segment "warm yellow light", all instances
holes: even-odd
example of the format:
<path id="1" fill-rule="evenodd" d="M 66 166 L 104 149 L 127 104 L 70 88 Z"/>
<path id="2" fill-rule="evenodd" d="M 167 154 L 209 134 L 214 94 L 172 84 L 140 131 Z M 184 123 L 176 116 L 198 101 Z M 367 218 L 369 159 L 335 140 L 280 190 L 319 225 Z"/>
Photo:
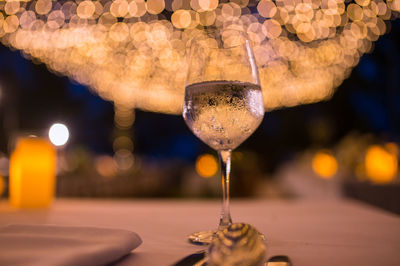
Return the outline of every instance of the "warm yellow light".
<path id="1" fill-rule="evenodd" d="M 0 175 L 0 197 L 2 196 L 5 190 L 5 182 L 3 176 Z"/>
<path id="2" fill-rule="evenodd" d="M 109 33 L 111 38 L 112 39 L 117 42 L 122 42 L 126 40 L 129 37 L 130 31 L 129 27 L 124 23 L 122 22 L 118 22 L 111 26 Z"/>
<path id="3" fill-rule="evenodd" d="M 139 17 L 143 16 L 146 12 L 146 2 L 145 4 L 144 0 L 132 0 L 134 1 L 130 2 L 128 9 L 129 13 L 132 17 Z"/>
<path id="4" fill-rule="evenodd" d="M 127 14 L 129 9 L 129 5 L 127 1 L 125 0 L 114 0 L 110 6 L 110 12 L 113 16 L 118 17 L 123 17 Z"/>
<path id="5" fill-rule="evenodd" d="M 19 24 L 19 20 L 17 16 L 15 15 L 11 15 L 6 18 L 3 23 L 4 32 L 9 33 L 15 32 L 18 28 Z"/>
<path id="6" fill-rule="evenodd" d="M 12 154 L 10 160 L 10 204 L 15 207 L 44 207 L 49 205 L 53 199 L 55 186 L 56 162 L 56 152 L 54 147 L 46 140 L 38 138 L 24 138 L 18 141 L 15 151 Z"/>
<path id="7" fill-rule="evenodd" d="M 263 0 L 258 3 L 257 8 L 260 15 L 266 18 L 273 18 L 277 11 L 276 5 L 272 1 L 268 0 Z"/>
<path id="8" fill-rule="evenodd" d="M 195 168 L 197 173 L 201 176 L 205 178 L 208 178 L 213 176 L 217 173 L 218 169 L 218 164 L 215 158 L 215 157 L 210 154 L 203 154 L 198 157 L 196 161 Z"/>
<path id="9" fill-rule="evenodd" d="M 350 4 L 347 9 L 347 14 L 350 19 L 354 21 L 361 20 L 363 17 L 363 9 L 358 5 L 354 4 Z"/>
<path id="10" fill-rule="evenodd" d="M 332 154 L 326 151 L 318 151 L 314 156 L 312 160 L 312 167 L 315 173 L 319 176 L 323 178 L 329 178 L 333 177 L 336 173 L 338 168 L 338 164 L 336 159 L 335 158 Z"/>
<path id="11" fill-rule="evenodd" d="M 146 4 L 147 10 L 149 13 L 153 14 L 157 14 L 161 13 L 164 9 L 165 8 L 165 4 L 164 0 L 147 0 Z"/>
<path id="12" fill-rule="evenodd" d="M 174 26 L 178 28 L 188 28 L 192 21 L 192 18 L 190 12 L 186 10 L 178 10 L 174 12 L 171 17 L 171 20 Z"/>
<path id="13" fill-rule="evenodd" d="M 41 15 L 45 15 L 45 14 L 49 13 L 52 7 L 52 1 L 50 0 L 38 0 L 36 3 L 35 8 L 37 13 Z"/>
<path id="14" fill-rule="evenodd" d="M 391 153 L 397 155 L 395 154 L 399 154 L 399 147 L 396 143 L 392 142 L 387 143 L 385 144 L 385 148 Z"/>
<path id="15" fill-rule="evenodd" d="M 241 8 L 245 8 L 249 3 L 249 0 L 232 0 L 229 2 L 232 2 L 238 4 Z"/>
<path id="16" fill-rule="evenodd" d="M 219 3 L 219 1 L 217 0 L 198 0 L 198 4 L 201 9 L 205 11 L 210 11 L 216 9 Z"/>
<path id="17" fill-rule="evenodd" d="M 400 0 L 391 0 L 393 1 L 388 1 L 388 4 L 392 10 L 397 11 L 399 12 L 400 10 Z"/>
<path id="18" fill-rule="evenodd" d="M 103 156 L 99 156 L 99 157 L 95 159 L 95 163 L 94 164 L 97 171 L 101 176 L 108 178 L 114 178 L 118 171 L 117 165 L 114 159 L 110 156 L 105 155 Z"/>
<path id="19" fill-rule="evenodd" d="M 281 26 L 276 20 L 272 19 L 268 20 L 266 20 L 263 24 L 263 29 L 264 33 L 268 38 L 273 39 L 277 38 L 281 34 L 282 30 Z"/>
<path id="20" fill-rule="evenodd" d="M 366 153 L 365 160 L 365 168 L 367 177 L 372 181 L 378 183 L 389 183 L 394 179 L 397 174 L 398 170 L 398 159 L 396 155 L 392 153 L 380 146 L 376 145 L 371 145 L 368 149 Z"/>
<path id="21" fill-rule="evenodd" d="M 119 151 L 117 150 L 125 149 L 129 151 L 132 151 L 133 149 L 133 144 L 132 139 L 126 136 L 119 136 L 121 137 L 117 137 L 113 142 L 113 147 L 114 151 Z"/>
<path id="22" fill-rule="evenodd" d="M 94 15 L 95 9 L 95 4 L 91 1 L 86 0 L 82 2 L 78 5 L 77 10 L 77 12 L 76 10 L 78 16 L 82 18 L 89 18 Z"/>
<path id="23" fill-rule="evenodd" d="M 203 26 L 209 26 L 215 23 L 216 15 L 214 11 L 206 11 L 204 12 L 199 13 L 199 23 Z"/>
<path id="24" fill-rule="evenodd" d="M 353 1 L 333 0 L 231 0 L 227 1 L 209 0 L 71 0 L 65 1 L 43 0 L 28 1 L 16 0 L 0 1 L 0 42 L 6 46 L 21 50 L 24 56 L 44 63 L 49 69 L 90 87 L 102 97 L 118 105 L 158 112 L 179 114 L 182 110 L 185 76 L 187 67 L 186 52 L 190 40 L 202 33 L 206 27 L 221 30 L 225 44 L 233 41 L 235 33 L 229 29 L 236 29 L 247 33 L 252 44 L 258 66 L 266 110 L 316 102 L 329 98 L 357 64 L 363 54 L 371 51 L 374 42 L 387 31 L 386 21 L 397 18 L 400 10 L 400 0 L 357 0 Z M 229 57 L 219 58 L 222 66 L 229 63 Z"/>
<path id="25" fill-rule="evenodd" d="M 114 121 L 116 126 L 121 129 L 130 129 L 133 124 L 135 120 L 135 114 L 133 109 L 132 108 L 128 108 L 123 106 L 115 105 L 115 109 L 114 107 L 115 112 Z"/>
<path id="26" fill-rule="evenodd" d="M 365 6 L 364 7 L 369 5 L 370 4 L 370 0 L 355 0 L 356 3 L 361 6 Z"/>
<path id="27" fill-rule="evenodd" d="M 121 149 L 117 151 L 116 151 L 114 155 L 114 158 L 116 165 L 120 170 L 125 171 L 129 170 L 133 165 L 134 163 L 134 158 L 132 152 L 126 149 Z"/>
<path id="28" fill-rule="evenodd" d="M 9 15 L 15 14 L 19 11 L 20 7 L 20 5 L 19 1 L 7 1 L 4 7 L 5 12 Z"/>

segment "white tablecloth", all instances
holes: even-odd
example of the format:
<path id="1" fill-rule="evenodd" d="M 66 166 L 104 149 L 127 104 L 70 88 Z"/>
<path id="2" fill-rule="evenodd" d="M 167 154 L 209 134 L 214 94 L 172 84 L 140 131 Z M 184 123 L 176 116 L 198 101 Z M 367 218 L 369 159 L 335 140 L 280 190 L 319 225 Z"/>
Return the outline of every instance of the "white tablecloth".
<path id="1" fill-rule="evenodd" d="M 266 235 L 268 247 L 268 256 L 281 254 L 288 255 L 295 266 L 336 266 L 340 265 L 371 266 L 400 266 L 400 216 L 395 215 L 354 201 L 321 201 L 317 200 L 295 201 L 240 200 L 231 202 L 231 211 L 234 222 L 248 222 Z M 51 208 L 42 210 L 14 210 L 4 201 L 0 202 L 0 225 L 21 223 L 93 226 L 126 229 L 139 233 L 144 243 L 127 257 L 116 264 L 118 265 L 170 265 L 184 256 L 203 248 L 191 245 L 186 240 L 186 236 L 193 231 L 211 229 L 217 226 L 220 207 L 220 201 L 170 200 L 109 200 L 57 199 Z"/>

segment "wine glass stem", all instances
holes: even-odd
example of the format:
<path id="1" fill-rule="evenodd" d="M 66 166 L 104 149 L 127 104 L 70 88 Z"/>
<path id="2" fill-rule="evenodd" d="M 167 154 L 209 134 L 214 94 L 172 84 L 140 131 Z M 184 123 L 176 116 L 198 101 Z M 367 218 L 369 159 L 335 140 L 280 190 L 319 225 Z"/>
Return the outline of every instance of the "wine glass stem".
<path id="1" fill-rule="evenodd" d="M 230 214 L 230 207 L 229 203 L 230 197 L 229 184 L 230 180 L 231 160 L 231 156 L 232 150 L 223 150 L 218 152 L 219 157 L 220 161 L 222 180 L 222 193 L 223 191 L 222 207 L 220 221 L 219 225 L 218 230 L 222 230 L 226 228 L 231 224 L 232 224 L 232 220 Z"/>

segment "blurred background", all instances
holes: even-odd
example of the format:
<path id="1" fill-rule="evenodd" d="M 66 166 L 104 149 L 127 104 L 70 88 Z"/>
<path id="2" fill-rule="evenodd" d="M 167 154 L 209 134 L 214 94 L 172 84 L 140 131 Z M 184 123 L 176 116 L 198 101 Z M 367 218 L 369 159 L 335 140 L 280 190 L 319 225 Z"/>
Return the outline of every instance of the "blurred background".
<path id="1" fill-rule="evenodd" d="M 191 133 L 181 116 L 155 113 L 138 110 L 130 111 L 115 109 L 112 103 L 104 100 L 85 86 L 49 71 L 44 64 L 26 59 L 18 52 L 0 44 L 0 196 L 8 197 L 8 167 L 10 154 L 14 148 L 16 137 L 30 135 L 47 136 L 49 128 L 55 123 L 61 123 L 67 126 L 70 136 L 67 144 L 58 149 L 57 184 L 57 197 L 109 197 L 122 198 L 145 197 L 172 197 L 176 198 L 195 197 L 209 198 L 220 196 L 220 180 L 216 152 L 204 144 Z M 398 168 L 400 137 L 400 20 L 386 21 L 387 33 L 375 41 L 373 51 L 363 55 L 359 63 L 330 99 L 325 101 L 267 112 L 262 123 L 255 133 L 233 153 L 231 186 L 233 198 L 248 197 L 289 198 L 331 198 L 352 197 L 396 213 L 400 213 L 400 178 Z"/>

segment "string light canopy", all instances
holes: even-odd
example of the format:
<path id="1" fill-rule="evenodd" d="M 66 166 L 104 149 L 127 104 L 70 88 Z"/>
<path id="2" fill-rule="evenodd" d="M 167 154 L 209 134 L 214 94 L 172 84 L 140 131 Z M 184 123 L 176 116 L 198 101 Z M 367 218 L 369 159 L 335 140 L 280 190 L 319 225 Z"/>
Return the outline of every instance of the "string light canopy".
<path id="1" fill-rule="evenodd" d="M 247 32 L 252 44 L 259 70 L 266 110 L 320 101 L 329 98 L 356 65 L 363 54 L 371 51 L 375 40 L 385 33 L 388 21 L 399 17 L 400 0 L 358 0 L 354 1 L 336 0 L 194 0 L 134 0 L 62 1 L 40 0 L 34 1 L 2 0 L 0 4 L 0 39 L 3 44 L 21 51 L 26 58 L 46 64 L 50 71 L 67 76 L 92 88 L 102 97 L 112 101 L 121 109 L 137 108 L 157 112 L 180 114 L 182 109 L 186 68 L 185 50 L 191 37 L 202 33 L 206 27 L 220 30 L 223 41 L 227 42 L 235 36 L 233 29 Z M 220 58 L 221 64 L 231 58 Z M 205 39 L 212 44 L 214 39 Z"/>

